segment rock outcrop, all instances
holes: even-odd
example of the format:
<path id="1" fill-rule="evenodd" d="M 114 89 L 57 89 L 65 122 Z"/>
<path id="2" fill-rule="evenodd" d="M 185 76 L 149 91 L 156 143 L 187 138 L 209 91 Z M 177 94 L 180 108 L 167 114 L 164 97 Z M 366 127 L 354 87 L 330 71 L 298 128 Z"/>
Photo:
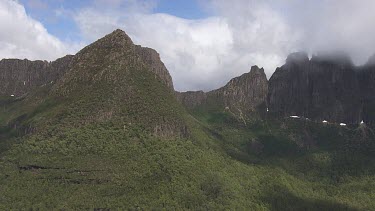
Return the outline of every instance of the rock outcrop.
<path id="1" fill-rule="evenodd" d="M 229 107 L 233 112 L 244 113 L 250 113 L 255 111 L 259 105 L 265 102 L 267 96 L 268 90 L 268 81 L 263 68 L 259 69 L 256 65 L 251 68 L 251 71 L 233 79 L 223 87 L 208 93 L 208 95 L 218 99 L 222 100 L 225 107 Z"/>
<path id="2" fill-rule="evenodd" d="M 165 84 L 172 90 L 174 90 L 172 78 L 169 72 L 162 61 L 161 62 L 160 55 L 155 50 L 150 48 L 138 46 L 135 46 L 135 52 L 139 55 L 143 62 L 149 66 L 151 71 L 155 73 L 155 75 L 159 77 L 163 82 Z"/>
<path id="3" fill-rule="evenodd" d="M 69 69 L 73 56 L 69 55 L 52 62 L 42 61 L 30 61 L 26 59 L 22 60 L 16 59 L 4 59 L 0 61 L 0 95 L 4 96 L 5 95 L 9 96 L 10 95 L 20 96 L 25 94 L 31 90 L 39 86 L 49 83 L 53 83 L 63 75 Z"/>
<path id="4" fill-rule="evenodd" d="M 360 87 L 356 75 L 356 69 L 348 57 L 342 54 L 326 54 L 315 56 L 310 60 L 305 53 L 294 53 L 289 56 L 285 65 L 277 69 L 270 79 L 269 84 L 268 104 L 270 112 L 282 116 L 290 116 L 292 115 L 301 116 L 319 121 L 325 120 L 338 123 L 343 122 L 350 124 L 355 124 L 361 122 L 362 103 L 361 105 Z"/>
<path id="5" fill-rule="evenodd" d="M 263 69 L 253 65 L 250 72 L 244 74 L 229 81 L 224 87 L 205 93 L 203 91 L 176 93 L 178 100 L 186 107 L 190 109 L 203 105 L 207 107 L 214 107 L 223 110 L 228 110 L 239 116 L 245 116 L 257 110 L 258 106 L 264 103 L 266 99 L 268 91 L 267 79 Z"/>

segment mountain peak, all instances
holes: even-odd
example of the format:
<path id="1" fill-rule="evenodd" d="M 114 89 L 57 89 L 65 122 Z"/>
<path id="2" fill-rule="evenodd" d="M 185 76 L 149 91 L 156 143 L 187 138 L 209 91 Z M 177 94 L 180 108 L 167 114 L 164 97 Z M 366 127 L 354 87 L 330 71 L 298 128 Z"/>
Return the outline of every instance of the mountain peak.
<path id="1" fill-rule="evenodd" d="M 262 68 L 260 68 L 256 65 L 255 65 L 251 67 L 250 72 L 251 75 L 261 74 L 265 74 L 264 71 L 264 69 Z"/>
<path id="2" fill-rule="evenodd" d="M 174 91 L 172 79 L 169 72 L 160 58 L 159 54 L 154 50 L 150 48 L 145 48 L 139 45 L 135 45 L 129 36 L 123 31 L 118 29 L 96 41 L 78 52 L 75 59 L 76 64 L 86 65 L 82 70 L 77 70 L 81 68 L 75 68 L 75 70 L 69 74 L 72 78 L 73 81 L 77 81 L 76 76 L 80 75 L 79 79 L 84 79 L 89 82 L 93 82 L 92 78 L 98 77 L 99 78 L 110 78 L 114 79 L 118 77 L 116 73 L 122 76 L 131 69 L 130 66 L 144 68 L 153 73 L 157 79 L 165 84 L 170 90 Z M 75 71 L 79 71 L 76 73 L 72 73 Z M 115 66 L 119 68 L 112 68 Z"/>
<path id="3" fill-rule="evenodd" d="M 104 38 L 120 39 L 124 39 L 132 42 L 131 38 L 126 34 L 126 32 L 120 29 L 117 29 L 115 30 L 111 33 L 105 36 Z"/>
<path id="4" fill-rule="evenodd" d="M 88 48 L 94 48 L 111 49 L 115 49 L 127 47 L 135 45 L 134 44 L 130 37 L 123 31 L 119 29 L 116 29 L 116 30 L 100 39 L 83 49 L 84 50 Z"/>

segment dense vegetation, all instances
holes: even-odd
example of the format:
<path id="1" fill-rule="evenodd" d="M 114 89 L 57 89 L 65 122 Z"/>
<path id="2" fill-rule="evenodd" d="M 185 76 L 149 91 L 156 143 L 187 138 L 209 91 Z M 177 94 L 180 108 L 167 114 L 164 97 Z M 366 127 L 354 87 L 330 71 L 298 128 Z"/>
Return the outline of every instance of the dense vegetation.
<path id="1" fill-rule="evenodd" d="M 87 208 L 180 209 L 186 208 L 192 209 L 311 210 L 374 210 L 375 186 L 374 138 L 370 128 L 345 128 L 332 125 L 325 125 L 299 120 L 276 120 L 272 118 L 242 124 L 226 112 L 205 112 L 201 110 L 192 112 L 193 116 L 186 116 L 186 121 L 189 126 L 191 136 L 187 138 L 158 138 L 150 134 L 146 129 L 136 125 L 120 126 L 116 121 L 92 122 L 79 127 L 70 126 L 67 122 L 49 125 L 44 124 L 42 132 L 35 132 L 31 135 L 23 135 L 18 129 L 6 127 L 4 122 L 11 112 L 2 112 L 2 128 L 0 176 L 0 208 L 81 209 Z M 23 121 L 36 121 L 46 115 L 50 117 L 59 110 L 57 104 L 46 101 L 34 109 Z M 3 109 L 15 110 L 15 105 L 23 102 L 2 101 Z"/>
<path id="2" fill-rule="evenodd" d="M 22 97 L 0 97 L 0 210 L 35 209 L 45 210 L 60 209 L 134 209 L 179 210 L 183 209 L 206 210 L 375 210 L 375 139 L 373 129 L 365 125 L 343 127 L 294 119 L 280 119 L 268 116 L 249 118 L 246 123 L 213 102 L 207 106 L 187 111 L 176 100 L 172 92 L 128 51 L 101 42 L 80 51 L 73 67 L 62 80 L 54 84 L 48 84 Z"/>

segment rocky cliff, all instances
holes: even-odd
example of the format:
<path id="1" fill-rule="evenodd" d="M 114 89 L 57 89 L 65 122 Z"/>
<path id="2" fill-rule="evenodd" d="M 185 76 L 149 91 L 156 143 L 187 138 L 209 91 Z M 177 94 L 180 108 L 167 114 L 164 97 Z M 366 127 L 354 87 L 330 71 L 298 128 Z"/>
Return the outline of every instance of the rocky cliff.
<path id="1" fill-rule="evenodd" d="M 253 65 L 249 73 L 246 73 L 229 81 L 224 87 L 205 93 L 201 91 L 195 92 L 190 92 L 176 93 L 178 99 L 186 108 L 192 109 L 198 106 L 214 107 L 223 110 L 228 110 L 237 115 L 238 116 L 244 117 L 253 112 L 263 103 L 265 102 L 268 91 L 267 79 L 263 69 Z"/>
<path id="2" fill-rule="evenodd" d="M 374 124 L 375 124 L 375 54 L 373 57 L 369 59 L 368 63 L 359 69 L 357 73 L 358 75 L 358 80 L 360 88 L 360 92 L 363 105 L 362 119 L 367 123 Z"/>
<path id="3" fill-rule="evenodd" d="M 237 113 L 250 113 L 256 110 L 257 107 L 265 101 L 267 96 L 268 90 L 268 81 L 263 69 L 253 65 L 249 73 L 246 73 L 229 81 L 225 86 L 221 88 L 208 93 L 208 95 L 223 101 L 224 106 Z"/>
<path id="4" fill-rule="evenodd" d="M 4 59 L 0 61 L 0 95 L 12 95 L 19 96 L 24 94 L 36 87 L 41 86 L 45 84 L 54 82 L 63 75 L 68 70 L 72 60 L 73 56 L 68 55 L 53 62 L 41 61 L 34 61 L 14 59 Z"/>
<path id="5" fill-rule="evenodd" d="M 149 66 L 151 71 L 155 73 L 155 75 L 159 77 L 163 82 L 165 84 L 172 90 L 174 90 L 172 78 L 169 72 L 162 61 L 161 62 L 160 55 L 155 50 L 150 48 L 138 46 L 135 46 L 135 51 L 137 55 L 139 55 L 143 62 Z"/>
<path id="6" fill-rule="evenodd" d="M 305 53 L 293 53 L 287 59 L 285 65 L 277 69 L 270 79 L 269 84 L 268 104 L 270 112 L 282 116 L 296 115 L 320 121 L 325 120 L 333 122 L 343 122 L 349 124 L 360 123 L 362 108 L 359 83 L 356 77 L 356 69 L 348 57 L 342 54 L 326 54 L 315 56 L 310 60 Z"/>

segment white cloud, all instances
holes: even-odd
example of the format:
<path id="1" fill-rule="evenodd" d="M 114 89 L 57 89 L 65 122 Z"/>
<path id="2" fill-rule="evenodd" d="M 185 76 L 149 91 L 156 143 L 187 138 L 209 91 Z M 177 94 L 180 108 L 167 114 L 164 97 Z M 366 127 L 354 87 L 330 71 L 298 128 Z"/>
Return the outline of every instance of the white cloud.
<path id="1" fill-rule="evenodd" d="M 195 20 L 188 20 L 165 14 L 153 14 L 157 0 L 93 0 L 92 4 L 84 8 L 69 12 L 78 26 L 85 42 L 92 42 L 117 28 L 125 30 L 135 43 L 156 49 L 161 55 L 162 59 L 171 73 L 177 90 L 209 90 L 222 86 L 231 78 L 248 71 L 252 65 L 257 65 L 265 68 L 268 78 L 272 74 L 276 67 L 283 64 L 288 54 L 295 51 L 304 50 L 311 54 L 323 50 L 342 50 L 347 51 L 357 64 L 364 63 L 371 54 L 375 53 L 375 0 L 308 0 L 304 1 L 296 0 L 238 0 L 234 1 L 220 0 L 200 1 L 214 16 L 203 19 Z M 0 33 L 0 56 L 7 57 L 21 57 L 50 59 L 59 56 L 71 49 L 69 44 L 62 42 L 50 35 L 41 24 L 27 16 L 22 6 L 14 2 L 4 0 L 0 0 L 0 25 L 3 29 Z"/>
<path id="2" fill-rule="evenodd" d="M 93 7 L 84 10 L 77 14 L 76 19 L 83 33 L 91 40 L 98 38 L 103 35 L 118 27 L 124 29 L 137 43 L 154 48 L 160 52 L 162 59 L 166 64 L 171 73 L 175 83 L 175 87 L 179 90 L 213 89 L 222 85 L 231 78 L 249 70 L 250 66 L 255 64 L 264 67 L 269 78 L 276 68 L 283 64 L 288 54 L 300 50 L 306 51 L 310 54 L 322 51 L 347 51 L 357 65 L 365 62 L 369 56 L 375 52 L 375 4 L 374 0 L 308 0 L 304 1 L 296 0 L 238 0 L 234 1 L 220 0 L 200 1 L 215 17 L 199 20 L 187 20 L 164 14 L 152 14 L 149 7 L 132 7 L 137 9 L 122 13 L 123 9 L 104 12 L 100 9 Z M 130 0 L 117 0 L 121 2 L 135 2 Z"/>
<path id="3" fill-rule="evenodd" d="M 63 43 L 55 37 L 49 34 L 42 24 L 28 16 L 25 11 L 24 7 L 15 1 L 7 0 L 0 0 L 0 25 L 1 29 L 0 34 L 0 58 L 17 58 L 40 59 L 53 60 L 75 50 L 77 47 Z"/>
<path id="4" fill-rule="evenodd" d="M 371 0 L 335 0 L 301 1 L 293 0 L 289 3 L 284 5 L 284 9 L 274 8 L 280 13 L 283 11 L 290 11 L 285 16 L 290 26 L 294 29 L 302 32 L 303 36 L 300 40 L 299 46 L 313 53 L 323 50 L 338 50 L 347 52 L 353 59 L 356 64 L 363 64 L 371 55 L 375 53 L 375 1 Z"/>
<path id="5" fill-rule="evenodd" d="M 270 77 L 276 68 L 284 63 L 286 56 L 291 52 L 299 50 L 298 45 L 301 36 L 301 32 L 292 28 L 288 23 L 286 18 L 265 1 L 245 0 L 228 1 L 224 0 L 210 0 L 206 6 L 227 21 L 234 38 L 233 52 L 227 52 L 233 55 L 237 58 L 224 69 L 228 71 L 238 71 L 244 72 L 252 65 L 257 65 L 264 68 L 268 77 Z M 231 66 L 236 68 L 235 70 L 231 69 Z"/>
<path id="6" fill-rule="evenodd" d="M 277 66 L 283 63 L 285 55 L 291 47 L 290 41 L 296 37 L 277 14 L 273 14 L 266 8 L 259 8 L 256 13 L 251 13 L 252 19 L 237 18 L 239 14 L 225 14 L 198 20 L 188 20 L 165 14 L 153 14 L 144 10 L 140 12 L 133 10 L 124 12 L 124 8 L 117 10 L 104 11 L 94 6 L 81 10 L 76 14 L 75 19 L 83 34 L 88 40 L 93 41 L 117 28 L 122 28 L 130 35 L 135 43 L 156 49 L 160 54 L 162 59 L 171 73 L 176 89 L 181 91 L 190 90 L 208 90 L 222 86 L 231 78 L 248 71 L 252 65 L 256 64 L 265 67 L 269 76 Z"/>
<path id="7" fill-rule="evenodd" d="M 257 24 L 273 16 L 273 27 L 283 27 L 287 30 L 280 30 L 285 32 L 280 39 L 274 39 L 271 37 L 265 37 L 260 43 L 264 44 L 263 48 L 276 46 L 275 54 L 284 58 L 287 56 L 283 52 L 291 52 L 297 50 L 301 50 L 306 51 L 311 54 L 321 51 L 346 51 L 353 59 L 357 66 L 367 61 L 368 57 L 375 53 L 375 12 L 375 1 L 371 0 L 308 0 L 304 1 L 296 0 L 236 0 L 235 3 L 223 0 L 210 0 L 207 7 L 219 14 L 235 21 L 235 25 L 239 26 L 244 21 L 249 20 L 254 20 L 254 14 L 258 13 L 263 10 L 263 15 L 260 15 Z M 265 33 L 271 35 L 274 31 L 270 31 Z M 246 33 L 249 30 L 239 30 L 241 31 Z M 282 24 L 276 24 L 278 20 Z M 283 49 L 279 52 L 277 49 Z"/>
<path id="8" fill-rule="evenodd" d="M 221 68 L 226 64 L 231 62 L 235 58 L 227 53 L 232 51 L 233 43 L 233 37 L 228 25 L 225 20 L 216 17 L 195 21 L 187 20 L 164 14 L 155 14 L 151 15 L 139 15 L 125 22 L 124 27 L 134 39 L 134 42 L 157 49 L 173 77 L 176 89 L 181 90 L 208 89 L 221 85 L 224 76 L 227 72 L 223 72 Z"/>

